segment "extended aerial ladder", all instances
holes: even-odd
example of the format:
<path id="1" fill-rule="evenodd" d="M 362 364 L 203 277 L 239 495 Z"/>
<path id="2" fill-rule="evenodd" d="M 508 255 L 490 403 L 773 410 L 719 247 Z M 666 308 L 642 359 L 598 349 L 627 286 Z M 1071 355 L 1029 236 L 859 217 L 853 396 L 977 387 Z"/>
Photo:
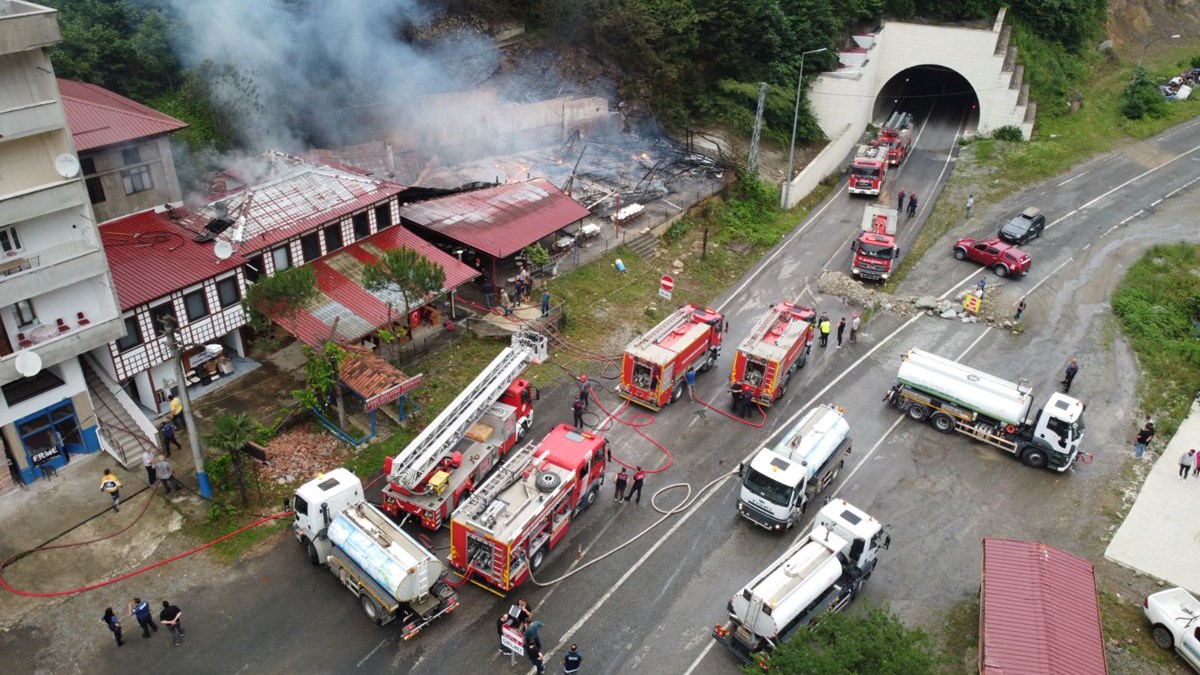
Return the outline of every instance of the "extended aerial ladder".
<path id="1" fill-rule="evenodd" d="M 464 437 L 473 425 L 480 419 L 530 363 L 542 363 L 547 356 L 548 342 L 546 336 L 532 331 L 520 331 L 513 335 L 512 344 L 503 351 L 400 453 L 392 461 L 388 481 L 413 491 L 437 465 L 438 461 Z"/>

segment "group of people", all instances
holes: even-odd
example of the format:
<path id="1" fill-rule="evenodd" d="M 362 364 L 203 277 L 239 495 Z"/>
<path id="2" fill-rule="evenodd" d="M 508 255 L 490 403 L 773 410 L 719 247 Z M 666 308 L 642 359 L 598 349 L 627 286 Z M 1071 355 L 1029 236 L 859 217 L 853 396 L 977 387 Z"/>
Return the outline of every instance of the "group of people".
<path id="1" fill-rule="evenodd" d="M 619 502 L 626 501 L 635 500 L 635 503 L 640 504 L 640 498 L 646 473 L 641 466 L 636 466 L 636 471 L 633 476 L 633 484 L 629 486 L 628 495 L 626 492 L 629 476 L 625 467 L 621 466 L 615 478 L 615 501 Z"/>
<path id="2" fill-rule="evenodd" d="M 134 598 L 127 608 L 128 615 L 134 617 L 142 631 L 142 638 L 150 638 L 152 630 L 155 634 L 159 630 L 153 618 L 153 614 L 149 603 L 139 598 Z M 159 622 L 167 627 L 173 638 L 173 645 L 178 646 L 183 641 L 184 631 L 181 623 L 182 613 L 181 608 L 163 599 L 162 608 L 159 614 Z M 120 620 L 112 608 L 107 607 L 101 620 L 114 636 L 117 646 L 123 646 L 122 627 Z"/>
<path id="3" fill-rule="evenodd" d="M 916 192 L 906 193 L 904 188 L 900 188 L 898 195 L 898 211 L 905 212 L 905 202 L 906 194 L 908 199 L 907 204 L 907 215 L 910 219 L 916 214 L 918 206 L 918 197 Z"/>
<path id="4" fill-rule="evenodd" d="M 507 286 L 500 286 L 498 299 L 497 297 L 497 288 L 490 279 L 484 278 L 481 289 L 487 309 L 491 310 L 497 307 L 497 300 L 499 308 L 505 316 L 513 315 L 514 303 L 517 308 L 522 304 L 531 300 L 533 288 L 531 275 L 527 267 L 522 266 L 514 283 L 514 292 L 510 294 Z M 551 298 L 549 290 L 543 289 L 540 300 L 541 316 L 549 315 Z"/>
<path id="5" fill-rule="evenodd" d="M 857 342 L 857 333 L 861 324 L 861 317 L 857 314 L 853 314 L 849 325 L 845 317 L 841 317 L 836 329 L 836 333 L 837 347 L 840 348 L 843 344 L 844 332 L 848 324 L 850 329 L 849 342 Z M 822 313 L 818 321 L 817 326 L 820 346 L 825 349 L 828 345 L 830 333 L 834 330 L 830 319 L 826 313 Z"/>
<path id="6" fill-rule="evenodd" d="M 517 604 L 508 612 L 501 614 L 496 623 L 498 635 L 501 639 L 500 652 L 506 656 L 513 654 L 503 640 L 505 627 L 519 629 L 522 635 L 525 654 L 535 668 L 538 675 L 542 675 L 545 671 L 544 657 L 538 630 L 545 625 L 543 621 L 533 621 L 533 612 L 525 599 L 520 599 Z M 572 644 L 563 659 L 563 672 L 568 675 L 578 673 L 582 665 L 582 655 L 577 644 Z"/>

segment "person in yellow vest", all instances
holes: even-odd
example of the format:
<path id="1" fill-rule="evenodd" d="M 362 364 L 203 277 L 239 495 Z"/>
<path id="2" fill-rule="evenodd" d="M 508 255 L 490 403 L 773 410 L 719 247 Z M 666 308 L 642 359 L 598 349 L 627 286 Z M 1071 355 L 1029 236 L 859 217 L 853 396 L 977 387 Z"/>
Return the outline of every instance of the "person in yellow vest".
<path id="1" fill-rule="evenodd" d="M 822 314 L 819 324 L 820 338 L 820 345 L 822 348 L 826 348 L 828 343 L 830 333 L 832 329 L 832 325 L 827 315 Z"/>
<path id="2" fill-rule="evenodd" d="M 181 430 L 185 428 L 183 413 L 183 406 L 178 396 L 175 396 L 170 400 L 169 407 L 174 425 L 177 430 Z"/>
<path id="3" fill-rule="evenodd" d="M 109 494 L 112 498 L 114 511 L 119 513 L 119 503 L 120 497 L 119 492 L 122 485 L 119 479 L 109 469 L 105 469 L 100 485 L 101 491 Z"/>

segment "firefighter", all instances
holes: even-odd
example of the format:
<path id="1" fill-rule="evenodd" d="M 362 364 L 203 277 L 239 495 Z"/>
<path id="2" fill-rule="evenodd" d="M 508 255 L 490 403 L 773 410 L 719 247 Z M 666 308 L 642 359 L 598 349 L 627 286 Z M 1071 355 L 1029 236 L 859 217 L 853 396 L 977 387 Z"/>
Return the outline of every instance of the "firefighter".
<path id="1" fill-rule="evenodd" d="M 819 324 L 820 338 L 820 345 L 822 348 L 826 348 L 828 343 L 830 333 L 832 329 L 832 325 L 827 315 L 822 313 Z"/>
<path id="2" fill-rule="evenodd" d="M 740 413 L 741 407 L 741 386 L 736 382 L 731 384 L 729 392 L 732 399 L 732 411 L 735 413 Z"/>

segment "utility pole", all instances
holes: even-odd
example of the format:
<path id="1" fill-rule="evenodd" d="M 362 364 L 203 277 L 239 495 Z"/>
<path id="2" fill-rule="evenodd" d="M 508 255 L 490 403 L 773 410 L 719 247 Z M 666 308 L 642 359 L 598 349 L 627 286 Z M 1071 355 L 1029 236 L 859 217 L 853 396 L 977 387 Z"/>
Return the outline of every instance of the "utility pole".
<path id="1" fill-rule="evenodd" d="M 195 465 L 201 498 L 212 500 L 212 490 L 207 475 L 204 470 L 204 462 L 199 439 L 199 433 L 196 426 L 187 389 L 187 384 L 177 334 L 177 321 L 173 315 L 166 315 L 162 319 L 166 333 L 168 347 L 174 364 L 178 393 L 182 405 L 185 422 L 188 430 L 189 443 Z"/>
<path id="2" fill-rule="evenodd" d="M 756 174 L 757 164 L 757 157 L 760 139 L 762 122 L 765 105 L 765 97 L 767 89 L 767 83 L 760 82 L 756 117 L 752 135 L 748 161 L 748 171 L 752 174 Z"/>
<path id="3" fill-rule="evenodd" d="M 790 185 L 793 179 L 792 173 L 793 169 L 795 140 L 797 131 L 799 111 L 803 84 L 804 60 L 807 55 L 827 51 L 827 47 L 813 50 L 804 51 L 801 55 L 800 71 L 798 81 L 790 146 L 788 166 L 784 189 L 783 206 L 785 210 L 790 208 Z"/>

